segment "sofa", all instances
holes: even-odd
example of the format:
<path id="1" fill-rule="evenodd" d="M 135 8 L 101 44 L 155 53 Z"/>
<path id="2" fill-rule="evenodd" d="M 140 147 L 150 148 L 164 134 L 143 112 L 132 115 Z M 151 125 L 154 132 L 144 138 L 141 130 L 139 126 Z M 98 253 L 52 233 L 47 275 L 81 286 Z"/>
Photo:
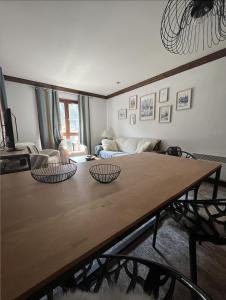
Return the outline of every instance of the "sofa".
<path id="1" fill-rule="evenodd" d="M 154 151 L 158 151 L 160 147 L 161 140 L 160 139 L 152 138 L 137 138 L 123 137 L 119 137 L 111 140 L 107 140 L 107 139 L 102 140 L 102 145 L 99 145 L 95 147 L 95 154 L 100 157 L 104 159 L 120 156 L 133 154 L 135 153 L 139 153 L 149 151 L 147 152 Z"/>

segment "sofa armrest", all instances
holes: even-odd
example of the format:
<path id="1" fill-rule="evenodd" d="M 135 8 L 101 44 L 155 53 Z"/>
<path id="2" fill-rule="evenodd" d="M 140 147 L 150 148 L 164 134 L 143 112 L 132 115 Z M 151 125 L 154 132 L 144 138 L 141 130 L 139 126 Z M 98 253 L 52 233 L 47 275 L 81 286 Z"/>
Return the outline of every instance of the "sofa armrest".
<path id="1" fill-rule="evenodd" d="M 103 149 L 102 145 L 99 145 L 95 146 L 95 155 L 99 156 L 100 151 L 104 150 Z"/>

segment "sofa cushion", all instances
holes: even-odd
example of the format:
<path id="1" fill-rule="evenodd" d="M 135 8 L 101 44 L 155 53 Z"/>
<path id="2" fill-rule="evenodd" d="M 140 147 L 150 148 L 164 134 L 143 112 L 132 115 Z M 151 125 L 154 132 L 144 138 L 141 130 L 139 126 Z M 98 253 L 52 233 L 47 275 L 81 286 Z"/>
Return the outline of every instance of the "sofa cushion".
<path id="1" fill-rule="evenodd" d="M 123 152 L 127 152 L 131 154 L 136 153 L 141 153 L 136 151 L 142 148 L 144 143 L 150 142 L 149 143 L 148 147 L 144 146 L 145 150 L 144 150 L 140 152 L 147 151 L 159 150 L 155 148 L 159 145 L 160 141 L 159 139 L 151 138 L 132 138 L 118 137 L 120 138 L 116 138 L 116 140 L 119 150 Z"/>
<path id="2" fill-rule="evenodd" d="M 146 151 L 152 151 L 154 150 L 156 146 L 160 141 L 159 139 L 147 139 L 143 138 L 145 139 L 140 139 L 138 142 L 136 150 L 136 153 L 140 153 Z"/>
<path id="3" fill-rule="evenodd" d="M 136 153 L 141 153 L 145 151 L 147 151 L 147 149 L 151 146 L 151 142 L 149 141 L 150 142 L 146 141 L 147 142 L 141 141 L 143 142 L 139 142 L 137 146 Z"/>
<path id="4" fill-rule="evenodd" d="M 118 151 L 117 143 L 113 140 L 105 139 L 103 139 L 102 142 L 102 146 L 105 151 Z"/>
<path id="5" fill-rule="evenodd" d="M 120 138 L 116 138 L 116 140 L 119 150 L 123 152 L 127 152 L 131 154 L 135 153 L 137 146 L 137 142 L 139 141 L 135 138 L 130 138 L 118 137 Z"/>

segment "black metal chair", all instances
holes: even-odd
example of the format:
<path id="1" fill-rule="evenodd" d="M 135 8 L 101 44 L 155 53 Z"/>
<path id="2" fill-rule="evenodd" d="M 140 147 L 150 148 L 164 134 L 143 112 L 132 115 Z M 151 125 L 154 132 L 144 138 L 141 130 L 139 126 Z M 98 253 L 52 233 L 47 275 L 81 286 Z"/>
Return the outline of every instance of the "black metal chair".
<path id="1" fill-rule="evenodd" d="M 109 288 L 116 287 L 122 292 L 127 293 L 135 292 L 149 295 L 151 299 L 161 300 L 182 299 L 184 294 L 186 296 L 191 294 L 193 299 L 211 300 L 211 298 L 202 290 L 180 273 L 168 266 L 165 266 L 159 263 L 139 258 L 124 256 L 103 255 L 84 267 L 77 273 L 73 276 L 73 283 L 71 282 L 70 290 L 73 291 L 79 290 L 96 293 L 102 290 L 106 292 Z M 95 266 L 95 272 L 93 270 Z"/>
<path id="2" fill-rule="evenodd" d="M 180 147 L 176 146 L 171 146 L 170 148 L 169 146 L 165 152 L 166 155 L 174 156 L 178 157 L 182 157 L 190 159 L 196 159 L 196 157 L 190 153 L 182 150 Z M 153 239 L 152 244 L 155 249 L 157 234 L 158 226 L 160 217 L 160 213 L 159 213 L 156 215 L 154 227 Z M 198 185 L 191 189 L 185 193 L 185 199 L 188 200 L 189 192 L 193 190 L 194 196 L 193 200 L 197 200 L 199 187 L 200 187 L 200 184 L 198 184 Z"/>
<path id="3" fill-rule="evenodd" d="M 189 245 L 190 265 L 190 269 L 191 279 L 193 283 L 197 284 L 197 269 L 196 246 L 196 242 L 210 242 L 217 245 L 226 245 L 226 199 L 218 199 L 214 200 L 198 200 L 194 201 L 184 200 L 178 200 L 168 207 L 167 210 L 168 214 L 172 217 L 184 227 L 181 227 L 188 232 L 189 236 Z"/>

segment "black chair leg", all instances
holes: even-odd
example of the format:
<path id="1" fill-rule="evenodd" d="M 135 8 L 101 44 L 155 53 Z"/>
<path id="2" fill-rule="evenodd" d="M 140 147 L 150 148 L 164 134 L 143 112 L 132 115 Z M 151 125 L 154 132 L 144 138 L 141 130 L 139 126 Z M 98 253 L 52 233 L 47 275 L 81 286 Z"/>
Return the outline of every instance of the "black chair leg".
<path id="1" fill-rule="evenodd" d="M 197 284 L 197 265 L 196 248 L 196 241 L 191 235 L 189 238 L 189 247 L 190 265 L 190 271 L 191 281 L 196 284 Z"/>
<path id="2" fill-rule="evenodd" d="M 152 243 L 154 249 L 155 247 L 157 234 L 158 226 L 160 217 L 160 213 L 158 213 L 155 218 L 154 230 L 153 237 L 153 242 Z"/>
<path id="3" fill-rule="evenodd" d="M 195 187 L 197 188 L 194 188 L 194 200 L 197 200 L 198 196 L 198 191 L 199 187 Z"/>
<path id="4" fill-rule="evenodd" d="M 187 191 L 185 195 L 185 200 L 188 200 L 189 191 Z"/>

